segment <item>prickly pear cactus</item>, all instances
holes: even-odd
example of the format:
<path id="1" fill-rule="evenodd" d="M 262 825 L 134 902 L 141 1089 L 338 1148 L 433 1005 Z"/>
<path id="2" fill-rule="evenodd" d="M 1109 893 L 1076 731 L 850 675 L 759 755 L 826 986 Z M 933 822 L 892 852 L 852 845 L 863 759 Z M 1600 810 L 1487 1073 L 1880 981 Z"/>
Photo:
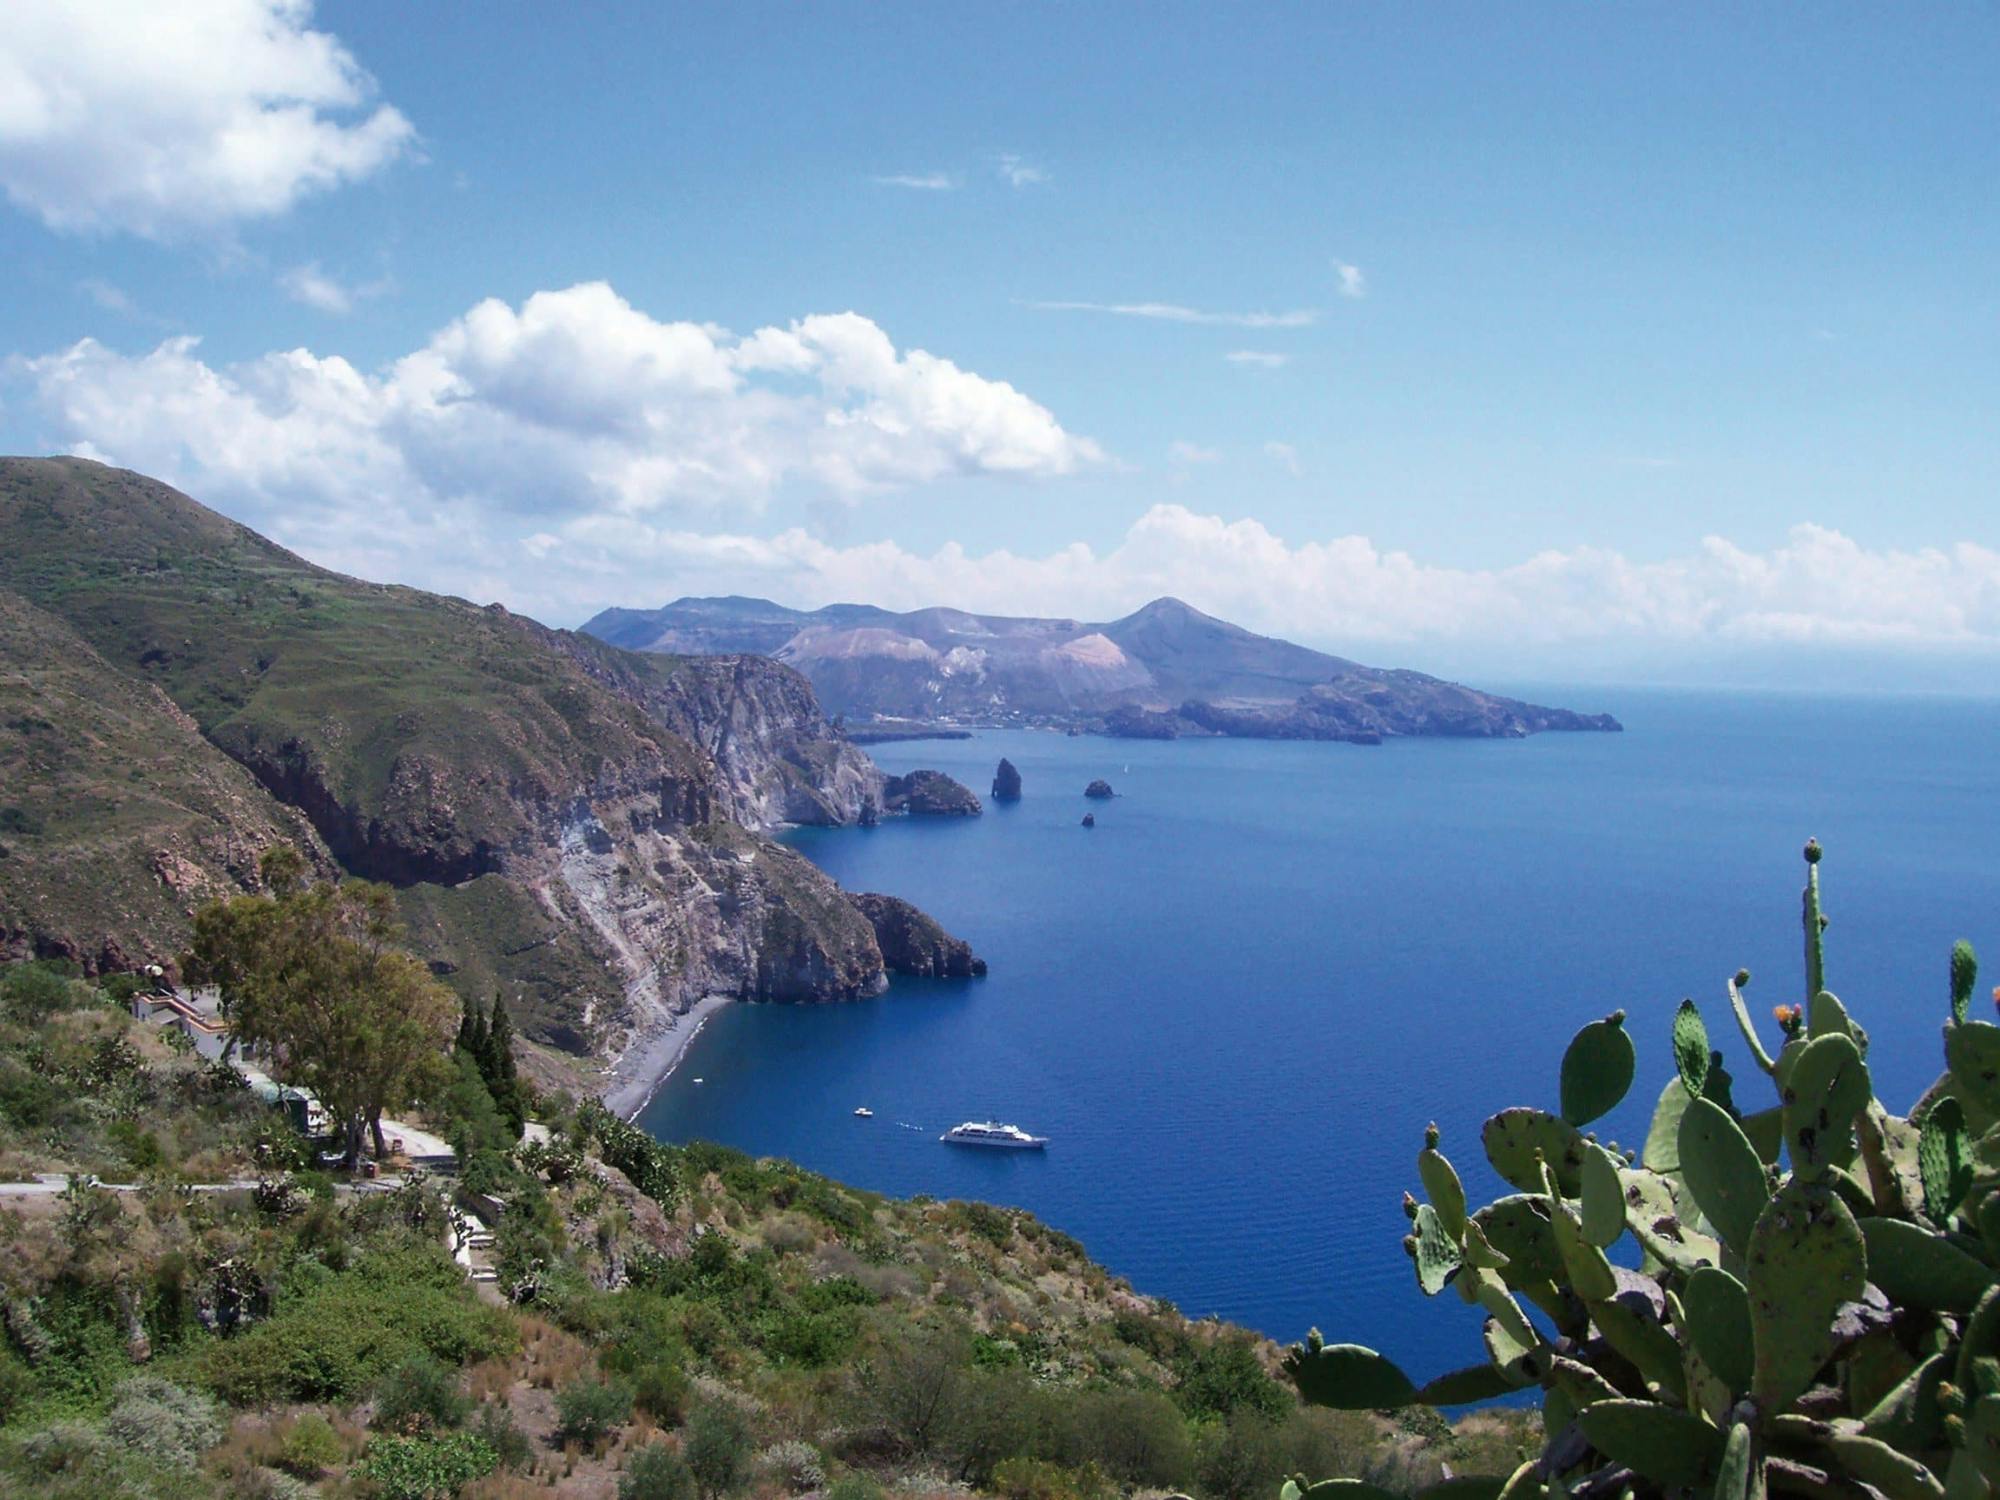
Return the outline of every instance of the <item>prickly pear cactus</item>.
<path id="1" fill-rule="evenodd" d="M 1405 1242 L 1425 1296 L 1454 1289 L 1481 1317 L 1485 1358 L 1421 1385 L 1376 1351 L 1311 1338 L 1288 1353 L 1287 1368 L 1307 1402 L 1349 1410 L 1459 1404 L 1540 1389 L 1548 1441 L 1542 1455 L 1508 1475 L 1451 1479 L 1452 1500 L 1765 1500 L 1775 1490 L 1812 1500 L 2000 1500 L 2000 1027 L 1969 1019 L 1977 966 L 1969 943 L 1953 947 L 1943 1032 L 1945 1072 L 1901 1118 L 1874 1099 L 1866 1034 L 1828 987 L 1817 841 L 1805 846 L 1803 1002 L 1777 1006 L 1775 1046 L 1768 1049 L 1743 996 L 1751 977 L 1740 969 L 1725 988 L 1748 1058 L 1743 1077 L 1766 1076 L 1776 1096 L 1762 1109 L 1742 1105 L 1697 1006 L 1683 1001 L 1669 1035 L 1671 1068 L 1641 1154 L 1600 1143 L 1588 1127 L 1619 1105 L 1635 1076 L 1635 1051 L 1623 1011 L 1584 1027 L 1562 1057 L 1554 1108 L 1507 1108 L 1487 1120 L 1481 1139 L 1492 1170 L 1516 1192 L 1475 1210 L 1432 1125 L 1416 1164 L 1427 1201 L 1405 1197 L 1412 1230 Z M 1286 1496 L 1377 1500 L 1299 1478 Z"/>

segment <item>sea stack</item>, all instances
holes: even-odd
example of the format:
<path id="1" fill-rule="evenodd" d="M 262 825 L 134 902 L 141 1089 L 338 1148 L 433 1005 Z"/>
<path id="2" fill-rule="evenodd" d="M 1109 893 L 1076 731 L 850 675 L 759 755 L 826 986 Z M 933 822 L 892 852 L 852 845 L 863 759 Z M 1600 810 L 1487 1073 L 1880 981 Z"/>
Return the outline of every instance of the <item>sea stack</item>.
<path id="1" fill-rule="evenodd" d="M 979 816 L 983 809 L 979 799 L 967 788 L 949 776 L 935 770 L 923 769 L 901 776 L 887 777 L 882 788 L 882 807 L 885 812 L 937 816 Z"/>
<path id="2" fill-rule="evenodd" d="M 1010 760 L 1003 757 L 999 762 L 991 787 L 991 795 L 996 802 L 1008 802 L 1020 800 L 1022 784 L 1019 772 Z"/>
<path id="3" fill-rule="evenodd" d="M 1095 818 L 1093 813 L 1086 813 L 1082 819 L 1082 826 L 1086 828 L 1095 828 Z"/>
<path id="4" fill-rule="evenodd" d="M 1111 799 L 1115 794 L 1109 782 L 1100 778 L 1090 782 L 1083 793 L 1086 798 L 1105 800 Z"/>

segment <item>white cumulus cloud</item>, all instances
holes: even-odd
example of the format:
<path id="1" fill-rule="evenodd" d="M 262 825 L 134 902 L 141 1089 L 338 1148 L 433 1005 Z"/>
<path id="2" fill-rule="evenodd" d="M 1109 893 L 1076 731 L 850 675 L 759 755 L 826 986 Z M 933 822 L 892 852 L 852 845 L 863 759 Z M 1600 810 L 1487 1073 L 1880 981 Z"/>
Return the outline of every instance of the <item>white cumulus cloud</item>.
<path id="1" fill-rule="evenodd" d="M 1367 283 L 1363 271 L 1356 265 L 1336 261 L 1334 267 L 1338 280 L 1340 295 L 1350 299 L 1361 299 L 1367 295 Z"/>
<path id="2" fill-rule="evenodd" d="M 1281 368 L 1289 362 L 1290 355 L 1271 351 L 1240 349 L 1227 352 L 1223 357 L 1226 362 L 1240 366 L 1264 368 Z"/>
<path id="3" fill-rule="evenodd" d="M 59 444 L 166 478 L 276 530 L 290 545 L 346 549 L 364 533 L 419 536 L 430 525 L 507 526 L 600 514 L 755 512 L 780 484 L 803 483 L 842 498 L 959 475 L 1046 478 L 1101 462 L 1102 452 L 1021 391 L 920 349 L 898 349 L 883 330 L 858 313 L 815 315 L 740 338 L 712 325 L 654 319 L 599 282 L 535 294 L 518 306 L 485 300 L 386 368 L 367 372 L 339 357 L 297 348 L 219 367 L 204 361 L 196 338 L 174 338 L 133 356 L 88 339 L 46 356 L 8 361 L 7 374 Z"/>
<path id="4" fill-rule="evenodd" d="M 413 149 L 414 127 L 395 107 L 373 101 L 373 85 L 351 54 L 331 34 L 310 29 L 310 0 L 11 0 L 0 14 L 0 185 L 13 202 L 60 232 L 125 231 L 152 238 L 221 230 L 239 221 L 281 214 L 302 197 L 368 176 Z"/>

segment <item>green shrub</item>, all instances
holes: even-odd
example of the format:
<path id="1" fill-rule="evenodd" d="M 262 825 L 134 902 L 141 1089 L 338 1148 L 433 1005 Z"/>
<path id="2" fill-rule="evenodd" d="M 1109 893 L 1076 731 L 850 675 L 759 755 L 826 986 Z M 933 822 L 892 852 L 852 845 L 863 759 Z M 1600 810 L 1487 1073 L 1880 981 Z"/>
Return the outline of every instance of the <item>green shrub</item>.
<path id="1" fill-rule="evenodd" d="M 809 1443 L 794 1439 L 773 1444 L 755 1455 L 755 1469 L 793 1493 L 806 1493 L 820 1490 L 825 1484 L 824 1467 L 820 1453 Z"/>
<path id="2" fill-rule="evenodd" d="M 655 1361 L 641 1367 L 630 1375 L 636 1407 L 661 1426 L 678 1426 L 686 1414 L 691 1381 L 679 1364 Z"/>
<path id="3" fill-rule="evenodd" d="M 1242 1408 L 1275 1422 L 1294 1407 L 1293 1397 L 1267 1373 L 1248 1335 L 1222 1332 L 1212 1339 L 1193 1341 L 1173 1365 L 1178 1381 L 1173 1395 L 1185 1411 L 1193 1417 L 1228 1417 Z"/>
<path id="4" fill-rule="evenodd" d="M 458 1373 L 425 1352 L 409 1357 L 383 1375 L 376 1385 L 374 1425 L 384 1430 L 409 1435 L 460 1426 L 472 1405 L 459 1389 Z"/>
<path id="5" fill-rule="evenodd" d="M 313 1481 L 341 1461 L 345 1448 L 331 1423 L 319 1413 L 307 1412 L 297 1419 L 282 1441 L 278 1467 L 303 1480 Z"/>
<path id="6" fill-rule="evenodd" d="M 694 1500 L 697 1485 L 686 1463 L 665 1444 L 654 1442 L 636 1451 L 630 1457 L 618 1485 L 619 1500 Z"/>
<path id="7" fill-rule="evenodd" d="M 621 1383 L 585 1379 L 571 1383 L 557 1393 L 558 1434 L 566 1441 L 575 1441 L 594 1451 L 601 1446 L 612 1430 L 629 1421 L 633 1403 L 631 1388 Z"/>
<path id="8" fill-rule="evenodd" d="M 746 1476 L 752 1458 L 753 1440 L 746 1421 L 732 1405 L 710 1400 L 697 1409 L 690 1420 L 683 1438 L 683 1457 L 703 1496 L 713 1500 L 734 1490 Z"/>
<path id="9" fill-rule="evenodd" d="M 1007 1500 L 1104 1500 L 1114 1491 L 1093 1462 L 1073 1469 L 1029 1457 L 1018 1457 L 1003 1461 L 994 1470 L 993 1489 Z"/>
<path id="10" fill-rule="evenodd" d="M 104 1420 L 105 1432 L 122 1446 L 162 1463 L 191 1468 L 200 1454 L 220 1441 L 224 1430 L 214 1399 L 207 1395 L 185 1389 L 157 1375 L 141 1373 L 120 1383 Z"/>
<path id="11" fill-rule="evenodd" d="M 883 1500 L 884 1491 L 881 1485 L 864 1473 L 850 1471 L 835 1479 L 825 1492 L 824 1500 Z"/>
<path id="12" fill-rule="evenodd" d="M 525 1470 L 532 1461 L 533 1449 L 530 1439 L 520 1430 L 506 1406 L 498 1402 L 490 1401 L 482 1405 L 473 1431 L 493 1449 L 500 1467 L 512 1471 Z"/>
<path id="13" fill-rule="evenodd" d="M 105 1135 L 135 1173 L 155 1171 L 165 1164 L 165 1154 L 156 1136 L 129 1120 L 117 1120 L 107 1127 Z"/>
<path id="14" fill-rule="evenodd" d="M 214 1500 L 213 1480 L 191 1466 L 157 1462 L 122 1445 L 97 1428 L 64 1421 L 12 1440 L 0 1433 L 0 1495 L 30 1497 L 34 1500 Z"/>
<path id="15" fill-rule="evenodd" d="M 498 1456 L 481 1437 L 463 1432 L 421 1437 L 381 1437 L 373 1441 L 359 1470 L 384 1500 L 449 1500 L 465 1486 L 495 1470 Z"/>
<path id="16" fill-rule="evenodd" d="M 446 1254 L 429 1248 L 418 1254 L 371 1255 L 300 1294 L 282 1300 L 275 1314 L 233 1337 L 210 1345 L 196 1361 L 203 1383 L 230 1402 L 241 1405 L 301 1401 L 355 1402 L 385 1373 L 412 1356 L 424 1352 L 452 1365 L 511 1352 L 517 1340 L 513 1322 L 504 1311 L 479 1304 Z"/>

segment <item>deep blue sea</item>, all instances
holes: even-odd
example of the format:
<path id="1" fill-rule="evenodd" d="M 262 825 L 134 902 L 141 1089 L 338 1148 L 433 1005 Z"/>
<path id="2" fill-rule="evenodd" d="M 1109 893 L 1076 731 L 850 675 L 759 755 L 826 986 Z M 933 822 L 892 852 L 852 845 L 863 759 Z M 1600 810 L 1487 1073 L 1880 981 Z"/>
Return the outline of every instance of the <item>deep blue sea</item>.
<path id="1" fill-rule="evenodd" d="M 884 998 L 839 1006 L 733 1006 L 714 1018 L 643 1119 L 663 1139 L 708 1138 L 887 1192 L 986 1199 L 1033 1209 L 1143 1291 L 1293 1339 L 1310 1327 L 1389 1351 L 1419 1376 L 1476 1360 L 1479 1319 L 1453 1295 L 1423 1300 L 1399 1244 L 1424 1123 L 1435 1118 L 1476 1202 L 1501 1192 L 1478 1147 L 1480 1121 L 1509 1104 L 1555 1107 L 1561 1048 L 1578 1025 L 1622 1007 L 1640 1048 L 1640 1082 L 1602 1133 L 1635 1147 L 1669 1068 L 1668 1022 L 1683 995 L 1699 1001 L 1747 1109 L 1765 1093 L 1728 1016 L 1724 978 L 1747 965 L 1756 1015 L 1802 996 L 1799 847 L 1813 834 L 1824 846 L 1830 984 L 1871 1031 L 1878 1092 L 1902 1109 L 1937 1072 L 1950 943 L 1970 936 L 2000 975 L 2000 702 L 1716 695 L 1540 688 L 1541 699 L 1618 714 L 1626 734 L 1548 734 L 1520 742 L 1410 741 L 1377 747 L 1222 740 L 1162 743 L 1017 732 L 876 747 L 885 770 L 939 767 L 985 794 L 1000 755 L 1021 768 L 1026 796 L 973 820 L 895 820 L 873 829 L 801 830 L 791 842 L 847 886 L 913 898 L 991 961 L 984 981 L 898 982 Z M 988 1115 L 1051 1136 L 1046 1154 L 982 1152 L 939 1144 L 941 1129 Z M 1107 805 L 1080 796 L 1097 775 L 1120 793 Z"/>

